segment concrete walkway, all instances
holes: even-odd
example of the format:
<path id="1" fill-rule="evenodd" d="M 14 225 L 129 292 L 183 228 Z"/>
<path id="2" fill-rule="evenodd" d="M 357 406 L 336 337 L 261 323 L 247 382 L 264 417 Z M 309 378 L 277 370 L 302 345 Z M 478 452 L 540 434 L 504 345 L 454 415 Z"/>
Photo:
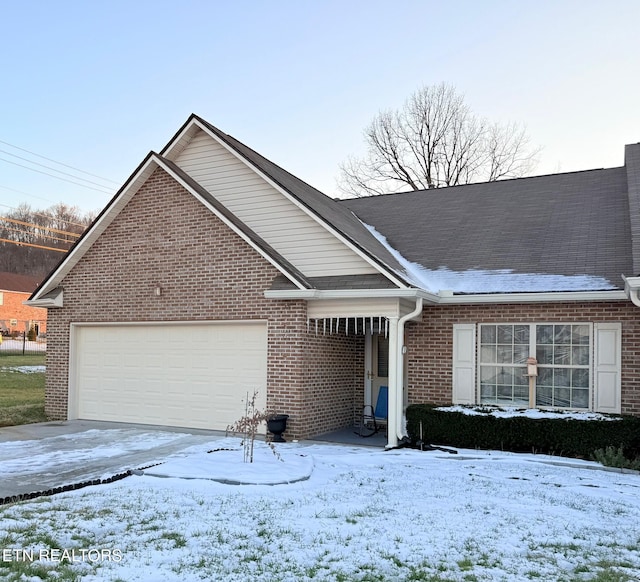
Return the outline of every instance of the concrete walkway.
<path id="1" fill-rule="evenodd" d="M 214 449 L 216 442 L 226 436 L 223 432 L 197 429 L 84 420 L 46 422 L 0 428 L 0 504 L 41 493 L 59 492 L 60 488 L 112 480 L 126 475 L 128 471 L 146 468 L 161 463 L 194 447 Z M 316 437 L 313 441 L 384 448 L 386 438 L 383 431 L 367 439 L 357 436 L 353 427 Z"/>
<path id="2" fill-rule="evenodd" d="M 223 432 L 192 429 L 76 420 L 72 421 L 50 422 L 0 428 L 0 500 L 22 496 L 97 480 L 107 480 L 131 470 L 150 466 L 162 462 L 169 456 L 179 454 L 189 448 L 214 442 L 224 437 Z"/>

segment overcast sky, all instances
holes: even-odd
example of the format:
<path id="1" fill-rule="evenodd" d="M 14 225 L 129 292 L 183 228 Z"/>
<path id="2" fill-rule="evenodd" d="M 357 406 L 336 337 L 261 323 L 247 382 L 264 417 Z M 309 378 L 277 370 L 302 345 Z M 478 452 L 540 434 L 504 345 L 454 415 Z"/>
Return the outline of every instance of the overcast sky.
<path id="1" fill-rule="evenodd" d="M 279 0 L 31 1 L 1 0 L 0 159 L 0 214 L 23 202 L 42 209 L 61 201 L 88 210 L 100 210 L 150 150 L 159 151 L 193 111 L 329 195 L 335 195 L 339 165 L 349 154 L 363 154 L 362 130 L 380 109 L 399 107 L 420 86 L 446 82 L 455 86 L 475 112 L 494 121 L 525 123 L 533 144 L 544 147 L 536 174 L 623 165 L 624 145 L 640 141 L 640 42 L 638 34 L 640 3 L 636 0 L 503 0 Z M 17 155 L 50 166 L 54 164 L 8 145 L 16 146 L 110 180 L 111 194 L 84 188 L 14 165 L 23 164 L 51 174 L 49 169 L 28 164 Z M 65 171 L 105 185 L 104 181 L 57 166 Z"/>

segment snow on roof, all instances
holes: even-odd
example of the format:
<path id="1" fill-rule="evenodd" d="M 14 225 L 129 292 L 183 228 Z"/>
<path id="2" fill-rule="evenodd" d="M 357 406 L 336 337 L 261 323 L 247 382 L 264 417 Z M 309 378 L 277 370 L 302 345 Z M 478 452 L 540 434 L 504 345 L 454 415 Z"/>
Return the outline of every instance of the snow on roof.
<path id="1" fill-rule="evenodd" d="M 490 270 L 470 269 L 463 271 L 453 271 L 444 266 L 434 270 L 408 260 L 389 244 L 385 236 L 378 232 L 373 226 L 365 224 L 366 228 L 382 243 L 405 269 L 404 275 L 415 285 L 431 293 L 447 290 L 456 293 L 503 293 L 581 291 L 594 291 L 613 290 L 618 288 L 605 278 L 591 275 L 565 275 L 538 273 L 516 273 L 509 269 Z"/>

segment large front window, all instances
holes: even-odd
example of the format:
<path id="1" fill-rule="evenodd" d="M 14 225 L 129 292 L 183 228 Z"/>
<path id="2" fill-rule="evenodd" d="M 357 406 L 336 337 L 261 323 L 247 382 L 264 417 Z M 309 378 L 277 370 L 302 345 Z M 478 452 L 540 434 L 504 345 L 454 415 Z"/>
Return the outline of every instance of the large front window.
<path id="1" fill-rule="evenodd" d="M 533 401 L 537 407 L 589 408 L 591 353 L 591 324 L 480 324 L 480 351 L 479 355 L 480 399 L 482 403 L 511 406 L 527 406 Z M 537 375 L 532 382 L 527 374 L 527 360 L 530 356 L 537 359 Z"/>

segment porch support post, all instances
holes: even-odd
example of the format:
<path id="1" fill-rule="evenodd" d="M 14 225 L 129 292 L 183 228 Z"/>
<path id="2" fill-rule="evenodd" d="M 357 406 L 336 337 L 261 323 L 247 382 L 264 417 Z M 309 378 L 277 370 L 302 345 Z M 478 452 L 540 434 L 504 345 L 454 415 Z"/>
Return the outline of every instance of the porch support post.
<path id="1" fill-rule="evenodd" d="M 398 317 L 388 317 L 389 325 L 389 357 L 388 380 L 389 387 L 388 398 L 388 425 L 387 429 L 388 439 L 387 447 L 396 447 L 398 444 L 398 433 L 401 428 L 401 418 L 402 410 L 398 408 L 398 403 L 401 401 L 398 395 L 398 391 L 402 392 L 402 382 L 398 383 L 398 371 L 402 368 L 399 366 L 398 355 L 401 349 L 401 343 L 398 332 Z"/>
<path id="2" fill-rule="evenodd" d="M 400 440 L 407 436 L 404 424 L 405 419 L 404 376 L 404 365 L 405 361 L 404 354 L 405 325 L 409 320 L 421 318 L 423 306 L 423 300 L 420 296 L 416 301 L 415 309 L 398 320 L 396 334 L 397 338 L 395 346 L 397 356 L 396 359 L 396 422 L 395 447 Z M 387 443 L 391 443 L 390 439 Z"/>

